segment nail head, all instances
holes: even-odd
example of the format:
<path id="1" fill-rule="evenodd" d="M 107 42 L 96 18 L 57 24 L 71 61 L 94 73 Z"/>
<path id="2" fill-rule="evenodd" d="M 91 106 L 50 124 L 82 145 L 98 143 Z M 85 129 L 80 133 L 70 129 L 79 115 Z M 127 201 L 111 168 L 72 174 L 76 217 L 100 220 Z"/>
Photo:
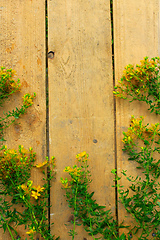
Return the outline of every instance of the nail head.
<path id="1" fill-rule="evenodd" d="M 54 57 L 54 53 L 55 52 L 51 51 L 49 52 L 48 53 L 48 58 L 53 59 Z"/>

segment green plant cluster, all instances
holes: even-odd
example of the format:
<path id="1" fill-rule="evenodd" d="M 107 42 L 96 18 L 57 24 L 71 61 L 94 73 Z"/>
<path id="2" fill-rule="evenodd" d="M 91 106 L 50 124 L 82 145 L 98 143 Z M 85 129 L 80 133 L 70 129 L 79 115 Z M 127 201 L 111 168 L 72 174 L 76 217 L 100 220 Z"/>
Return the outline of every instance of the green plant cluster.
<path id="1" fill-rule="evenodd" d="M 1 183 L 3 186 L 3 191 L 5 190 L 6 193 L 10 195 L 12 194 L 14 195 L 18 186 L 29 180 L 34 161 L 35 161 L 35 155 L 31 147 L 28 152 L 22 145 L 19 148 L 18 152 L 14 149 L 8 149 L 6 145 L 3 145 L 0 152 L 0 171 Z"/>
<path id="2" fill-rule="evenodd" d="M 48 240 L 59 239 L 52 235 L 50 233 L 48 214 L 48 210 L 50 206 L 48 202 L 50 189 L 50 181 L 54 178 L 55 172 L 54 170 L 55 166 L 55 160 L 53 156 L 50 161 L 47 157 L 44 162 L 34 165 L 36 160 L 36 154 L 31 147 L 27 150 L 21 144 L 17 152 L 15 149 L 10 149 L 4 144 L 0 149 L 0 228 L 3 228 L 4 232 L 8 231 L 12 240 L 22 239 L 19 233 L 18 227 L 23 225 L 26 230 L 26 240 L 27 236 L 33 240 L 37 233 L 44 239 Z M 5 100 L 12 94 L 20 90 L 20 80 L 14 81 L 14 71 L 11 69 L 7 70 L 2 66 L 0 73 L 0 106 L 2 107 Z M 25 113 L 28 107 L 32 106 L 35 93 L 32 96 L 28 93 L 23 96 L 23 103 L 21 107 L 6 113 L 3 112 L 4 117 L 0 117 L 0 133 L 1 141 L 4 141 L 3 134 L 4 129 L 8 127 L 18 118 Z M 33 167 L 42 172 L 42 186 L 38 185 L 35 185 L 31 179 L 31 171 Z"/>
<path id="3" fill-rule="evenodd" d="M 138 239 L 150 239 L 152 235 L 152 239 L 160 239 L 160 184 L 159 180 L 160 174 L 160 161 L 159 157 L 160 151 L 160 134 L 159 123 L 149 126 L 149 124 L 144 125 L 144 120 L 141 116 L 138 120 L 132 116 L 131 121 L 131 125 L 128 129 L 128 131 L 123 133 L 124 135 L 123 141 L 124 143 L 124 151 L 128 153 L 129 157 L 128 160 L 137 162 L 137 169 L 141 169 L 141 176 L 127 176 L 126 171 L 122 171 L 122 173 L 127 179 L 130 183 L 129 187 L 126 191 L 119 183 L 117 186 L 121 203 L 125 206 L 125 208 L 135 221 L 134 226 L 130 227 L 130 232 L 133 236 L 138 233 L 140 235 Z M 117 182 L 121 179 L 116 173 L 116 178 Z"/>
<path id="4" fill-rule="evenodd" d="M 3 107 L 3 104 L 6 99 L 10 96 L 17 91 L 19 91 L 21 87 L 19 78 L 17 81 L 15 80 L 14 79 L 15 72 L 11 69 L 7 69 L 7 70 L 3 67 L 1 67 L 0 74 L 0 107 Z M 7 128 L 18 119 L 21 115 L 25 113 L 28 107 L 32 106 L 33 102 L 33 98 L 36 96 L 35 92 L 32 96 L 28 93 L 23 96 L 23 103 L 21 107 L 19 108 L 13 109 L 12 111 L 4 112 L 2 117 L 0 117 L 0 141 L 5 141 L 4 136 L 4 130 Z"/>
<path id="5" fill-rule="evenodd" d="M 160 61 L 159 57 L 152 58 L 150 61 L 148 57 L 146 57 L 141 61 L 141 65 L 136 65 L 136 67 L 130 64 L 125 67 L 124 73 L 119 83 L 115 88 L 114 95 L 117 97 L 124 99 L 129 99 L 130 101 L 131 102 L 135 100 L 146 102 L 149 106 L 149 111 L 151 112 L 155 112 L 156 114 L 160 114 Z"/>
<path id="6" fill-rule="evenodd" d="M 110 210 L 106 210 L 104 206 L 100 206 L 93 197 L 95 192 L 89 193 L 89 185 L 91 182 L 91 178 L 90 180 L 91 174 L 88 169 L 89 165 L 88 164 L 88 155 L 85 151 L 76 156 L 78 161 L 78 165 L 74 165 L 72 169 L 70 166 L 66 167 L 64 171 L 69 173 L 70 177 L 65 179 L 61 178 L 61 182 L 63 186 L 63 188 L 66 192 L 65 196 L 66 196 L 69 207 L 73 209 L 73 221 L 71 221 L 73 224 L 73 229 L 69 231 L 70 236 L 74 239 L 76 234 L 76 225 L 80 225 L 83 224 L 84 228 L 93 239 L 120 239 L 124 239 L 124 233 L 118 238 L 117 226 L 117 222 L 113 217 Z M 124 227 L 121 224 L 119 227 L 120 228 Z M 96 237 L 98 233 L 99 237 L 97 238 Z"/>
<path id="7" fill-rule="evenodd" d="M 0 74 L 0 106 L 2 106 L 2 104 L 6 98 L 7 98 L 15 92 L 19 90 L 20 90 L 20 82 L 19 78 L 16 82 L 14 79 L 13 80 L 15 73 L 12 69 L 7 69 L 7 70 L 3 67 L 1 67 Z"/>
<path id="8" fill-rule="evenodd" d="M 113 172 L 116 177 L 117 186 L 120 201 L 124 206 L 127 211 L 131 215 L 134 220 L 133 226 L 130 226 L 129 230 L 131 235 L 136 236 L 139 240 L 146 239 L 160 239 L 160 184 L 159 180 L 160 174 L 160 161 L 159 157 L 160 151 L 160 135 L 159 122 L 155 124 L 149 124 L 151 123 L 144 124 L 144 117 L 136 118 L 132 115 L 130 125 L 127 131 L 122 133 L 124 134 L 123 140 L 124 146 L 123 151 L 127 153 L 129 157 L 128 160 L 136 162 L 137 168 L 141 170 L 141 174 L 136 176 L 127 176 L 126 171 L 122 170 L 122 174 L 128 180 L 129 186 L 125 191 L 124 187 L 119 184 L 120 177 L 117 174 L 115 169 Z M 159 57 L 153 58 L 150 61 L 148 57 L 146 57 L 141 61 L 141 65 L 136 65 L 136 69 L 132 65 L 128 65 L 125 69 L 124 74 L 120 82 L 120 84 L 115 87 L 114 95 L 121 98 L 142 101 L 146 102 L 149 106 L 149 111 L 160 115 L 160 109 L 159 100 L 160 102 L 159 77 L 160 61 Z"/>
<path id="9" fill-rule="evenodd" d="M 48 193 L 50 186 L 49 182 L 54 178 L 54 173 L 55 161 L 54 156 L 50 161 L 47 159 L 42 163 L 34 165 L 36 159 L 36 155 L 30 147 L 28 151 L 21 145 L 19 148 L 18 152 L 14 149 L 9 149 L 5 146 L 2 147 L 0 153 L 0 174 L 1 178 L 0 189 L 0 217 L 0 226 L 5 232 L 7 228 L 12 239 L 12 240 L 21 239 L 17 231 L 17 226 L 21 225 L 25 226 L 26 232 L 30 237 L 30 239 L 34 239 L 35 234 L 39 233 L 44 239 L 51 240 L 55 238 L 50 234 L 49 229 L 47 216 L 47 212 L 49 207 L 47 201 L 48 197 Z M 30 179 L 31 175 L 31 171 L 33 167 L 41 170 L 44 175 L 43 180 L 43 185 L 34 185 L 33 181 Z M 47 172 L 44 168 L 49 168 L 49 175 Z M 22 209 L 20 212 L 20 205 Z"/>

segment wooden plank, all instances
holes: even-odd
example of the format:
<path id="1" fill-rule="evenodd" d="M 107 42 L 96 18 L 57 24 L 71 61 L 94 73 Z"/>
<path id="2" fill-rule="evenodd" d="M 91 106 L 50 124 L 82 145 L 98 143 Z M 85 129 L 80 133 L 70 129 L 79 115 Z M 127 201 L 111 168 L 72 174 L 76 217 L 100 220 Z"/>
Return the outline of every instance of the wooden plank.
<path id="1" fill-rule="evenodd" d="M 139 64 L 141 60 L 146 56 L 150 57 L 155 57 L 160 54 L 159 49 L 159 1 L 157 0 L 153 1 L 145 0 L 140 1 L 136 0 L 127 1 L 125 0 L 119 0 L 113 1 L 114 31 L 114 47 L 115 57 L 114 55 L 115 63 L 115 76 L 116 84 L 121 79 L 125 65 L 132 64 L 134 65 Z M 153 123 L 158 122 L 159 118 L 154 115 L 156 114 L 150 114 L 147 110 L 146 104 L 141 103 L 137 102 L 129 103 L 126 99 L 126 101 L 118 99 L 116 101 L 117 143 L 118 165 L 118 171 L 119 175 L 122 170 L 127 170 L 128 175 L 134 175 L 141 174 L 141 172 L 135 169 L 136 165 L 132 162 L 127 162 L 127 155 L 122 152 L 123 145 L 122 141 L 123 135 L 123 131 L 126 131 L 130 123 L 131 115 L 134 115 L 136 117 L 145 116 L 145 123 L 149 122 Z M 126 213 L 123 206 L 119 203 L 119 221 L 121 222 L 124 220 L 126 224 L 132 223 L 132 219 L 125 218 Z M 121 183 L 127 188 L 128 184 L 123 177 Z"/>
<path id="2" fill-rule="evenodd" d="M 50 154 L 55 156 L 57 160 L 57 176 L 51 192 L 51 202 L 52 206 L 51 213 L 51 221 L 55 222 L 52 231 L 63 240 L 70 239 L 68 232 L 73 226 L 67 222 L 71 214 L 64 197 L 64 193 L 61 189 L 60 177 L 65 177 L 63 170 L 66 166 L 75 164 L 75 155 L 82 151 L 86 151 L 90 156 L 90 166 L 92 173 L 93 182 L 91 187 L 91 191 L 95 191 L 95 197 L 99 204 L 104 204 L 114 212 L 115 208 L 114 204 L 115 198 L 112 186 L 113 177 L 110 170 L 115 167 L 114 154 L 114 112 L 112 91 L 113 89 L 112 70 L 111 35 L 110 0 L 74 1 L 76 0 L 64 1 L 66 0 L 59 1 L 57 0 L 48 2 L 48 9 L 49 13 L 48 17 L 49 27 L 49 50 L 54 52 L 54 58 L 49 59 L 49 121 L 50 143 Z M 88 239 L 88 235 L 83 231 L 79 229 L 80 234 L 75 239 Z"/>
<path id="3" fill-rule="evenodd" d="M 37 154 L 37 161 L 39 162 L 44 161 L 46 154 L 46 108 L 45 85 L 45 60 L 45 0 L 40 1 L 36 0 L 27 0 L 23 1 L 19 0 L 15 1 L 11 0 L 0 0 L 0 12 L 1 16 L 0 21 L 0 65 L 5 67 L 14 69 L 17 73 L 16 77 L 20 79 L 22 84 L 22 88 L 20 93 L 15 94 L 7 104 L 5 104 L 5 110 L 9 110 L 19 106 L 22 102 L 22 96 L 26 93 L 32 93 L 36 92 L 37 95 L 34 101 L 34 105 L 29 109 L 25 115 L 7 130 L 5 136 L 7 140 L 5 144 L 9 147 L 18 149 L 18 145 L 22 145 L 26 148 L 32 147 Z M 35 184 L 38 184 L 39 176 L 37 173 L 33 172 L 33 179 Z M 6 240 L 10 239 L 7 232 L 3 235 L 1 230 L 0 239 Z M 19 232 L 19 234 L 24 240 L 26 236 L 25 231 Z"/>

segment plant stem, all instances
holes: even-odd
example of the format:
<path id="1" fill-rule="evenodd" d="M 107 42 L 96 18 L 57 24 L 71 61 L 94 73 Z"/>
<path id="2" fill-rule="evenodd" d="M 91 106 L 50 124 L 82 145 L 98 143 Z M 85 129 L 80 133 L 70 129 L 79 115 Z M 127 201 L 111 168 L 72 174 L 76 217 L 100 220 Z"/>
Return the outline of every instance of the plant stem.
<path id="1" fill-rule="evenodd" d="M 77 199 L 77 195 L 78 187 L 78 183 L 77 181 L 76 191 L 74 199 L 74 218 L 73 229 L 72 240 L 74 240 L 75 232 L 76 218 L 75 213 L 77 209 L 77 203 L 76 205 Z"/>
<path id="2" fill-rule="evenodd" d="M 10 235 L 12 239 L 13 240 L 15 240 L 10 229 L 8 224 L 7 223 L 6 221 L 6 225 Z"/>
<path id="3" fill-rule="evenodd" d="M 86 199 L 86 203 L 87 202 L 86 206 L 89 216 L 90 221 L 89 219 L 90 222 L 90 228 L 93 229 L 91 218 L 91 215 L 89 210 L 90 210 L 88 203 L 88 197 L 87 199 L 88 191 L 86 191 L 86 197 L 85 195 Z M 85 164 L 84 168 L 85 166 L 85 172 L 86 186 L 86 190 L 88 190 L 88 177 L 87 166 L 87 162 L 86 160 Z M 94 240 L 95 240 L 93 233 L 91 231 L 91 235 Z"/>

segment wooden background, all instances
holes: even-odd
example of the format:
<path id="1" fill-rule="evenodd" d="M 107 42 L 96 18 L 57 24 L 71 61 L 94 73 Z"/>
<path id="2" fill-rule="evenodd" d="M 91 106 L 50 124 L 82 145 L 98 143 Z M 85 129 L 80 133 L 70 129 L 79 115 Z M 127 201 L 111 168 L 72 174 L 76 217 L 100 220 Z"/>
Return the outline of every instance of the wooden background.
<path id="1" fill-rule="evenodd" d="M 27 114 L 20 119 L 21 124 L 15 124 L 6 131 L 7 147 L 17 147 L 21 144 L 27 148 L 31 146 L 37 153 L 37 161 L 42 162 L 45 158 L 48 148 L 50 156 L 56 156 L 57 172 L 56 179 L 51 190 L 51 222 L 55 222 L 50 230 L 63 240 L 71 239 L 67 234 L 71 226 L 68 221 L 71 214 L 64 197 L 64 193 L 61 189 L 60 177 L 65 177 L 63 170 L 66 166 L 75 164 L 75 154 L 85 150 L 89 155 L 91 160 L 90 165 L 93 179 L 91 190 L 95 191 L 95 197 L 99 203 L 107 206 L 115 215 L 115 190 L 111 187 L 113 183 L 112 169 L 117 167 L 119 173 L 124 168 L 133 173 L 135 169 L 134 164 L 127 161 L 127 157 L 122 152 L 122 132 L 127 129 L 131 115 L 139 116 L 145 114 L 147 121 L 155 122 L 154 115 L 148 114 L 145 105 L 138 103 L 130 104 L 122 100 L 115 100 L 112 93 L 114 84 L 112 65 L 112 46 L 110 4 L 109 0 L 76 1 L 72 0 L 24 0 L 0 0 L 0 66 L 16 69 L 17 77 L 21 80 L 23 88 L 21 93 L 13 96 L 11 100 L 5 105 L 6 109 L 12 109 L 19 104 L 24 93 L 31 93 L 36 92 L 37 96 L 32 107 L 28 110 Z M 137 64 L 146 56 L 153 57 L 158 56 L 160 48 L 159 19 L 160 4 L 159 0 L 113 0 L 114 40 L 114 70 L 116 83 L 121 78 L 124 67 L 128 64 Z M 76 240 L 90 239 L 83 229 L 79 228 Z M 119 221 L 125 220 L 124 208 L 119 203 L 118 208 Z M 45 21 L 46 5 L 48 13 L 48 39 L 46 39 Z M 49 101 L 48 113 L 46 107 L 46 81 L 48 81 Z M 10 240 L 8 234 L 0 232 L 0 240 Z M 55 53 L 53 58 L 47 59 L 46 49 Z M 39 182 L 38 174 L 33 172 L 34 181 Z M 20 235 L 25 238 L 25 231 L 21 230 Z M 46 68 L 48 64 L 48 80 L 46 78 Z M 122 185 L 128 185 L 125 181 Z M 49 135 L 45 133 L 49 130 Z"/>

